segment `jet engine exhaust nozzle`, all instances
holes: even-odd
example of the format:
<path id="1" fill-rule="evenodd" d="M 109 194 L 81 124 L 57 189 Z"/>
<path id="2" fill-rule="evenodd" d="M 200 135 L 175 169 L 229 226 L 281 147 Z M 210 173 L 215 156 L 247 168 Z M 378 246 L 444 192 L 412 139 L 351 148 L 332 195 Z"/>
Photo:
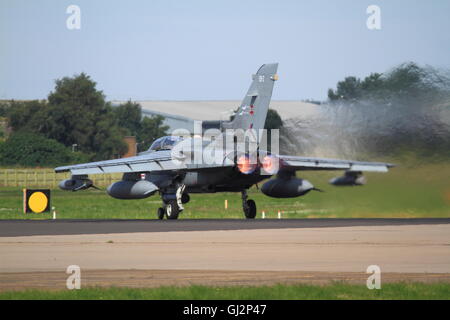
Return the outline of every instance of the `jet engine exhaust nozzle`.
<path id="1" fill-rule="evenodd" d="M 266 155 L 261 162 L 261 166 L 263 170 L 263 173 L 269 175 L 275 175 L 279 170 L 280 166 L 280 162 L 279 158 L 273 155 Z"/>
<path id="2" fill-rule="evenodd" d="M 257 168 L 257 162 L 253 160 L 248 156 L 246 155 L 241 155 L 237 160 L 237 168 L 242 174 L 246 174 L 247 175 L 253 173 Z"/>

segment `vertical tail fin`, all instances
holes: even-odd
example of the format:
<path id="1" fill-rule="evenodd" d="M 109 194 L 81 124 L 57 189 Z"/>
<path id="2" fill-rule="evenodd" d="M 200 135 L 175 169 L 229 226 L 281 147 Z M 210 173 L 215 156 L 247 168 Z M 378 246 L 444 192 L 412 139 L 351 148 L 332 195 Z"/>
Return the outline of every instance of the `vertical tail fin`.
<path id="1" fill-rule="evenodd" d="M 253 75 L 253 80 L 248 90 L 246 95 L 242 101 L 241 105 L 235 115 L 234 119 L 230 122 L 222 124 L 225 129 L 254 129 L 256 130 L 265 128 L 264 126 L 268 110 L 272 94 L 274 83 L 278 78 L 276 73 L 278 67 L 278 63 L 273 63 L 271 64 L 264 64 L 258 69 L 257 73 Z"/>

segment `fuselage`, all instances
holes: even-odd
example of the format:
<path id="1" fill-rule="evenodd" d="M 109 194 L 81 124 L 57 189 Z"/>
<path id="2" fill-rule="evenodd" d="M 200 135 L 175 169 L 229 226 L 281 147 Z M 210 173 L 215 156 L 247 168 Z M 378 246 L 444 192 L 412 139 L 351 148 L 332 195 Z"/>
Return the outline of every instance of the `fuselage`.
<path id="1" fill-rule="evenodd" d="M 186 172 L 184 176 L 180 177 L 182 182 L 186 187 L 186 193 L 203 193 L 226 192 L 238 192 L 250 187 L 255 184 L 271 177 L 258 174 L 254 174 L 246 175 L 241 173 L 234 168 L 223 168 L 219 170 L 213 168 L 209 171 L 196 171 Z M 175 173 L 159 172 L 154 172 L 145 177 L 150 181 L 156 185 L 163 192 L 171 188 L 170 183 L 177 174 Z"/>

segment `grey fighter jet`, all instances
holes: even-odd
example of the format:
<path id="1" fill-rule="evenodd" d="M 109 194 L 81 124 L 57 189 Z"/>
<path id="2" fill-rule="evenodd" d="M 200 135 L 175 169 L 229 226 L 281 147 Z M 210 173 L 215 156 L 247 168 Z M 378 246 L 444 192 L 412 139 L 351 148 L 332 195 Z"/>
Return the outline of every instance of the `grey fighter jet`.
<path id="1" fill-rule="evenodd" d="M 162 199 L 162 205 L 157 211 L 157 218 L 177 219 L 183 209 L 183 205 L 189 202 L 190 193 L 240 192 L 242 196 L 242 205 L 245 217 L 249 219 L 255 218 L 257 211 L 255 201 L 248 199 L 247 190 L 252 186 L 273 176 L 273 178 L 264 183 L 261 190 L 267 197 L 286 198 L 302 196 L 313 190 L 317 190 L 309 181 L 296 177 L 296 170 L 343 170 L 345 175 L 329 180 L 335 186 L 364 185 L 363 171 L 386 172 L 392 165 L 387 163 L 329 159 L 284 155 L 269 152 L 260 147 L 261 135 L 254 136 L 255 156 L 244 150 L 237 148 L 238 140 L 236 132 L 246 130 L 254 133 L 263 129 L 275 81 L 278 79 L 277 73 L 278 63 L 262 65 L 254 76 L 250 87 L 232 121 L 220 121 L 217 129 L 223 137 L 208 140 L 201 137 L 177 135 L 162 137 L 156 140 L 147 151 L 133 157 L 65 166 L 55 168 L 55 173 L 71 171 L 71 178 L 60 182 L 59 187 L 64 190 L 77 191 L 95 187 L 87 175 L 111 173 L 123 173 L 122 180 L 111 184 L 107 189 L 108 195 L 120 199 L 141 199 L 159 193 Z M 216 145 L 220 142 L 218 149 L 224 152 L 215 153 L 214 161 L 204 161 L 210 154 L 210 145 Z M 196 157 L 203 161 L 192 161 Z"/>

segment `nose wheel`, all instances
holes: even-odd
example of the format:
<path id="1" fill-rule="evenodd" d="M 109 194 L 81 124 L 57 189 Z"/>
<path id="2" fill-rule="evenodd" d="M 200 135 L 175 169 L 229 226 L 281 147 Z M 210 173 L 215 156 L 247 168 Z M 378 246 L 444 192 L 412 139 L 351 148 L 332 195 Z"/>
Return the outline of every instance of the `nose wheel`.
<path id="1" fill-rule="evenodd" d="M 165 206 L 165 214 L 167 218 L 168 219 L 173 220 L 178 219 L 179 213 L 181 212 L 182 208 L 180 208 L 176 200 L 170 200 Z"/>
<path id="2" fill-rule="evenodd" d="M 163 220 L 165 216 L 168 219 L 173 220 L 178 219 L 180 212 L 182 211 L 178 204 L 176 200 L 170 200 L 166 202 L 165 202 L 164 206 L 157 209 L 157 217 L 159 220 Z"/>
<path id="3" fill-rule="evenodd" d="M 256 204 L 254 200 L 248 199 L 247 191 L 245 190 L 243 191 L 242 192 L 242 202 L 244 214 L 247 220 L 248 219 L 254 219 L 256 216 L 257 211 Z"/>

